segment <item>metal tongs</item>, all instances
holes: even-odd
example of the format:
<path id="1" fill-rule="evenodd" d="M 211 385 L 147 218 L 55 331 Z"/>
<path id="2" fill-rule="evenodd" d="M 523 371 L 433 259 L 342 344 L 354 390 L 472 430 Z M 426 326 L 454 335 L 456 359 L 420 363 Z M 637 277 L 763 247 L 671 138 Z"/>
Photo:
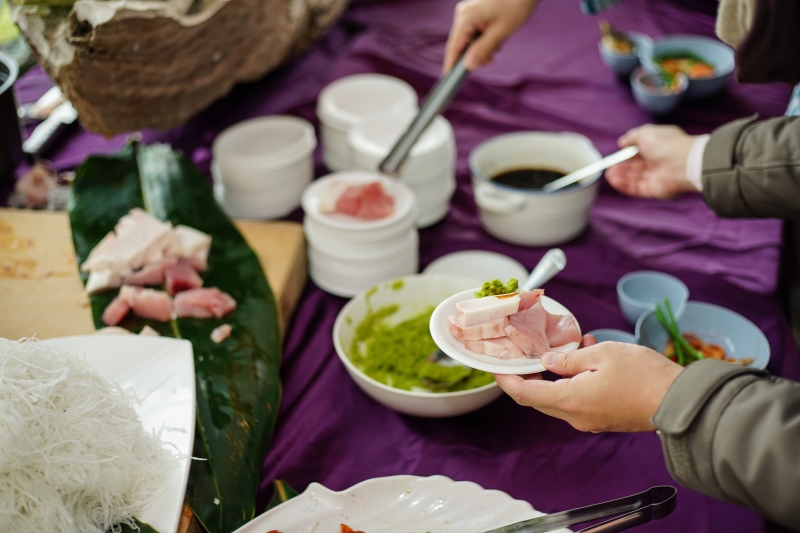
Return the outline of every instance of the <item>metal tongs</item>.
<path id="1" fill-rule="evenodd" d="M 417 115 L 386 157 L 379 165 L 379 171 L 391 176 L 397 176 L 400 167 L 419 138 L 434 119 L 451 101 L 465 80 L 469 72 L 466 67 L 466 52 L 472 42 L 470 42 L 465 48 L 455 65 L 450 72 L 441 77 L 428 95 Z"/>
<path id="2" fill-rule="evenodd" d="M 581 530 L 576 533 L 614 533 L 666 517 L 676 508 L 676 488 L 671 486 L 656 486 L 638 494 L 606 502 L 543 516 L 483 532 L 487 533 L 542 533 L 622 513 L 621 515 L 606 521 Z"/>

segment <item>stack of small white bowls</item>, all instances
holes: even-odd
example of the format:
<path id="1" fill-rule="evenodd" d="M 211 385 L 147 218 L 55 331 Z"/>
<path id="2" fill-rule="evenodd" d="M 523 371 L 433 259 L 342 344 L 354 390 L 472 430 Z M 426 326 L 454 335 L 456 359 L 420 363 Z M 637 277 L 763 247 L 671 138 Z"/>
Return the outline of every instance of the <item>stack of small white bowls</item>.
<path id="1" fill-rule="evenodd" d="M 319 96 L 317 108 L 317 114 L 320 121 L 323 150 L 323 161 L 330 170 L 339 171 L 352 168 L 351 159 L 347 142 L 348 131 L 355 125 L 374 117 L 418 110 L 418 97 L 412 87 L 400 79 L 380 74 L 361 74 L 342 78 L 326 86 Z"/>
<path id="2" fill-rule="evenodd" d="M 410 189 L 402 183 L 377 173 L 353 170 L 334 173 L 314 181 L 303 194 L 302 205 L 305 213 L 304 228 L 308 245 L 309 273 L 314 282 L 325 291 L 342 297 L 351 297 L 366 289 L 386 280 L 415 273 L 419 262 L 418 235 L 415 223 L 417 216 L 416 202 Z M 360 185 L 380 181 L 386 193 L 394 198 L 394 211 L 390 216 L 376 220 L 364 220 L 338 213 L 331 213 L 329 208 L 348 185 Z"/>
<path id="3" fill-rule="evenodd" d="M 437 116 L 415 144 L 400 169 L 400 179 L 410 187 L 415 195 L 419 210 L 417 226 L 421 228 L 429 226 L 443 219 L 449 211 L 449 201 L 456 188 L 455 172 L 456 152 L 454 132 L 449 122 L 443 116 Z M 403 112 L 369 119 L 353 127 L 347 137 L 354 169 L 375 170 L 416 116 L 414 112 Z"/>
<path id="4" fill-rule="evenodd" d="M 212 147 L 214 158 L 211 167 L 216 198 L 227 214 L 233 218 L 254 219 L 270 219 L 285 216 L 299 206 L 303 191 L 314 177 L 313 153 L 316 143 L 313 125 L 297 117 L 279 115 L 252 119 L 235 125 L 222 132 L 215 140 Z"/>

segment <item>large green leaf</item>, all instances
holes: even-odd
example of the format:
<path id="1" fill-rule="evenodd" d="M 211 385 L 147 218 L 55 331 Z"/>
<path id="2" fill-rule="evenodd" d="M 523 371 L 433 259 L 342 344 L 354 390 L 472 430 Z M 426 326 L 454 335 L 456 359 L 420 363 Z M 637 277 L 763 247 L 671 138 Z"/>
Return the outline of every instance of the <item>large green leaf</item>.
<path id="1" fill-rule="evenodd" d="M 90 157 L 78 169 L 72 188 L 70 218 L 74 243 L 80 262 L 131 208 L 142 207 L 160 219 L 193 227 L 213 236 L 208 271 L 201 273 L 206 287 L 217 287 L 237 300 L 237 309 L 222 319 L 179 319 L 165 324 L 129 316 L 120 325 L 136 333 L 148 324 L 162 334 L 191 340 L 194 349 L 197 394 L 197 420 L 194 455 L 208 460 L 192 462 L 186 500 L 202 524 L 212 533 L 229 533 L 254 517 L 256 493 L 259 485 L 261 464 L 271 438 L 281 394 L 279 379 L 280 335 L 276 303 L 257 257 L 227 216 L 221 211 L 205 178 L 180 154 L 163 145 L 143 147 L 132 144 L 116 155 L 108 157 Z M 95 325 L 102 328 L 101 314 L 117 291 L 90 297 Z M 231 337 L 219 344 L 210 341 L 211 330 L 224 322 L 233 326 Z"/>

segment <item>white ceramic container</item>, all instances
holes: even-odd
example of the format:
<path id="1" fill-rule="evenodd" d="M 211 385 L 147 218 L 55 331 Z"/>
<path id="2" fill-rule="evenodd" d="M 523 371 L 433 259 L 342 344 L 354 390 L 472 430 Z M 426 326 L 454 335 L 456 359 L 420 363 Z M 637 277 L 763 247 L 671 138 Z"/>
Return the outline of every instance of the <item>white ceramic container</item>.
<path id="1" fill-rule="evenodd" d="M 333 327 L 333 339 L 336 352 L 351 377 L 362 390 L 377 401 L 399 412 L 417 416 L 439 418 L 459 415 L 476 410 L 500 396 L 502 392 L 494 382 L 479 388 L 457 392 L 435 393 L 424 391 L 410 391 L 394 388 L 374 380 L 359 370 L 349 359 L 348 352 L 357 326 L 367 314 L 369 309 L 378 309 L 384 306 L 396 304 L 400 307 L 392 319 L 397 322 L 410 318 L 439 303 L 455 293 L 474 287 L 474 279 L 454 276 L 430 275 L 414 275 L 400 278 L 401 283 L 391 280 L 361 293 L 350 301 L 338 315 Z"/>
<path id="2" fill-rule="evenodd" d="M 323 145 L 323 161 L 331 171 L 339 171 L 351 168 L 352 161 L 347 143 L 348 132 L 354 126 L 375 117 L 405 112 L 413 112 L 417 110 L 418 98 L 413 88 L 401 79 L 379 74 L 360 74 L 342 78 L 326 86 L 320 94 L 317 107 L 317 114 L 321 124 L 321 133 Z"/>
<path id="3" fill-rule="evenodd" d="M 521 245 L 548 246 L 567 242 L 582 233 L 588 224 L 590 207 L 597 193 L 599 173 L 575 185 L 552 193 L 514 188 L 493 182 L 491 178 L 507 171 L 523 168 L 544 168 L 569 173 L 602 159 L 601 155 L 588 138 L 574 133 L 518 132 L 495 137 L 479 145 L 471 152 L 469 160 L 475 199 L 481 223 L 487 232 L 501 240 Z"/>

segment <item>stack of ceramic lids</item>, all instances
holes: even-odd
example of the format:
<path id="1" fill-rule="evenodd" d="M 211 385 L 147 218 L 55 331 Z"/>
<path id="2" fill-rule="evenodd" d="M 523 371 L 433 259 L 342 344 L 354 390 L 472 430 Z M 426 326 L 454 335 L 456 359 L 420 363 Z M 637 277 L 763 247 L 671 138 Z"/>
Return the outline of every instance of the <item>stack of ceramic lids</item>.
<path id="1" fill-rule="evenodd" d="M 443 117 L 437 116 L 413 147 L 400 169 L 400 179 L 409 186 L 416 196 L 419 212 L 417 223 L 418 227 L 427 227 L 443 219 L 449 211 L 449 201 L 456 188 L 455 173 L 456 151 L 454 133 L 450 123 Z M 406 130 L 415 116 L 412 111 L 373 118 L 353 127 L 348 137 L 354 168 L 369 170 L 375 169 Z"/>
<path id="2" fill-rule="evenodd" d="M 368 288 L 387 280 L 417 272 L 419 259 L 418 246 L 418 234 L 415 225 L 417 210 L 413 193 L 401 182 L 373 172 L 355 171 L 342 171 L 320 178 L 307 188 L 303 196 L 302 204 L 305 214 L 304 229 L 308 245 L 309 273 L 313 281 L 325 291 L 340 296 L 351 297 Z M 362 185 L 380 180 L 386 193 L 394 198 L 394 209 L 392 214 L 378 220 L 364 220 L 331 211 L 341 193 L 350 185 Z"/>
<path id="3" fill-rule="evenodd" d="M 373 117 L 390 114 L 417 111 L 418 96 L 411 86 L 399 79 L 389 76 L 377 74 L 361 74 L 342 78 L 328 85 L 320 94 L 317 107 L 317 114 L 320 121 L 324 163 L 330 170 L 338 171 L 352 168 L 351 159 L 347 142 L 348 132 L 353 126 Z"/>
<path id="4" fill-rule="evenodd" d="M 313 125 L 297 117 L 279 115 L 257 118 L 239 123 L 222 132 L 213 142 L 213 154 L 212 173 L 217 200 L 228 215 L 235 218 L 256 219 L 278 218 L 286 215 L 299 206 L 303 191 L 312 180 L 314 174 L 313 153 L 316 143 Z"/>

